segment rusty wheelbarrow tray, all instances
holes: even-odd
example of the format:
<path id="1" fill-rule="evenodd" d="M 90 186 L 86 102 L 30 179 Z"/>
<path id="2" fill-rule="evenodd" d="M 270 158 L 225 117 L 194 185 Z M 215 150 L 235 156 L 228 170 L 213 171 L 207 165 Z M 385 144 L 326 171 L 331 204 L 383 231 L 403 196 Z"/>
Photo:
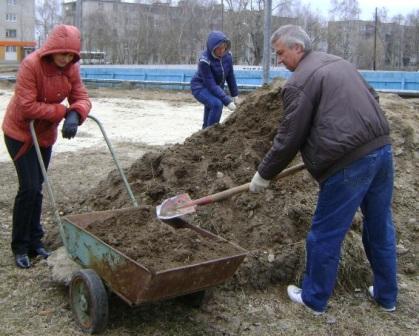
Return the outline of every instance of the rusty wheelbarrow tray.
<path id="1" fill-rule="evenodd" d="M 132 306 L 148 302 L 154 302 L 179 296 L 196 294 L 200 298 L 204 290 L 222 283 L 233 275 L 247 254 L 246 250 L 230 242 L 236 253 L 198 263 L 157 271 L 153 271 L 109 245 L 89 231 L 87 227 L 95 222 L 101 222 L 116 215 L 122 215 L 133 208 L 92 212 L 60 217 L 42 158 L 33 123 L 33 120 L 30 124 L 31 132 L 38 158 L 53 208 L 55 216 L 64 245 L 71 258 L 81 265 L 84 269 L 74 273 L 70 285 L 70 302 L 75 320 L 85 333 L 99 333 L 105 330 L 108 320 L 108 297 L 107 288 Z M 179 218 L 162 221 L 176 228 L 187 228 L 194 231 L 208 239 L 226 240 Z M 101 130 L 131 199 L 134 208 L 139 208 L 124 173 L 117 160 L 110 143 L 100 122 L 94 116 L 88 116 L 97 123 Z"/>
<path id="2" fill-rule="evenodd" d="M 63 221 L 67 249 L 72 258 L 85 267 L 94 269 L 108 286 L 119 296 L 130 305 L 136 305 L 147 302 L 157 301 L 200 291 L 219 284 L 232 276 L 247 254 L 245 250 L 231 243 L 236 249 L 236 254 L 185 266 L 157 271 L 153 271 L 104 242 L 84 228 L 96 221 L 104 221 L 115 215 L 122 215 L 130 209 L 120 209 L 66 216 Z M 168 224 L 178 228 L 188 228 L 209 239 L 224 239 L 209 232 L 180 219 Z"/>

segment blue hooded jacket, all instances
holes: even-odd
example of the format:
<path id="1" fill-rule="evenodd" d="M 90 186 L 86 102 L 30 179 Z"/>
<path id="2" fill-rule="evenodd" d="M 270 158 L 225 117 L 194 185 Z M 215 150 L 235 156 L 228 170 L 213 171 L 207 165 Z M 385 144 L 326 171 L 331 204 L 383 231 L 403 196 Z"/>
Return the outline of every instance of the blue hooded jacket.
<path id="1" fill-rule="evenodd" d="M 220 99 L 226 107 L 233 100 L 225 93 L 224 89 L 225 81 L 227 82 L 231 96 L 234 97 L 238 96 L 238 90 L 234 73 L 232 56 L 230 50 L 230 42 L 222 31 L 212 31 L 209 35 L 207 41 L 207 49 L 203 51 L 199 59 L 198 65 L 198 69 L 191 80 L 191 88 L 192 92 L 206 87 L 212 94 Z M 227 44 L 227 51 L 222 58 L 217 58 L 213 53 L 215 48 L 225 41 Z"/>

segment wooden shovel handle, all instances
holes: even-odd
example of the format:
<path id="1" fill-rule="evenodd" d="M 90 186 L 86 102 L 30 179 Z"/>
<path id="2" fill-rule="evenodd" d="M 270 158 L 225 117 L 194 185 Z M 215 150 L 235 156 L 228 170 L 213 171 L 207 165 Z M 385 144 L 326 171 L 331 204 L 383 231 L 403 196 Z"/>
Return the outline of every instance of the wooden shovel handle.
<path id="1" fill-rule="evenodd" d="M 195 205 L 203 205 L 208 204 L 225 199 L 234 195 L 241 192 L 249 190 L 250 182 L 242 185 L 231 188 L 223 191 L 194 200 L 189 203 L 190 206 Z M 305 165 L 302 163 L 291 167 L 284 170 L 278 175 L 277 175 L 276 179 L 280 179 L 284 177 L 288 176 L 304 169 Z"/>

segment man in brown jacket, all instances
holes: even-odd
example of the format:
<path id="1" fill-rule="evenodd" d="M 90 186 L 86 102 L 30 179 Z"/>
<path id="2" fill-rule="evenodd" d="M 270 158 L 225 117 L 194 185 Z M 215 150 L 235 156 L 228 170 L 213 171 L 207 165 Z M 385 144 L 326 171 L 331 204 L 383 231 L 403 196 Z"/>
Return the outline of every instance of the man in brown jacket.
<path id="1" fill-rule="evenodd" d="M 250 184 L 250 192 L 262 192 L 272 179 L 285 168 L 299 151 L 309 172 L 319 182 L 320 190 L 316 209 L 306 241 L 307 262 L 302 288 L 292 285 L 288 286 L 288 294 L 291 300 L 309 308 L 317 314 L 324 312 L 329 298 L 334 288 L 340 256 L 340 248 L 346 233 L 349 229 L 356 211 L 360 207 L 364 217 L 363 226 L 363 244 L 374 275 L 373 286 L 368 287 L 369 293 L 385 311 L 395 311 L 397 297 L 395 231 L 392 220 L 391 207 L 393 184 L 393 166 L 391 142 L 388 123 L 378 103 L 378 95 L 365 81 L 353 65 L 339 57 L 311 50 L 311 42 L 306 32 L 300 26 L 288 25 L 280 28 L 272 35 L 271 42 L 276 52 L 279 63 L 283 63 L 293 73 L 282 89 L 284 109 L 284 119 L 279 127 L 271 148 L 261 162 Z"/>

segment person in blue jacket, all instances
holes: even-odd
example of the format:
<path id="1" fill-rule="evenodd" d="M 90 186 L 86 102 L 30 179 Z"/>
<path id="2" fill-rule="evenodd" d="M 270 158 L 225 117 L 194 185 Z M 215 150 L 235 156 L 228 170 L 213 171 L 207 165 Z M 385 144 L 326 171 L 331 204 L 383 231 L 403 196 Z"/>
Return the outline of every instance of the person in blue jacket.
<path id="1" fill-rule="evenodd" d="M 205 106 L 203 122 L 203 129 L 219 122 L 221 117 L 223 106 L 227 106 L 229 110 L 234 111 L 236 107 L 238 95 L 238 90 L 234 73 L 232 56 L 230 51 L 231 43 L 224 33 L 219 31 L 212 31 L 208 36 L 206 50 L 201 53 L 198 64 L 198 69 L 191 81 L 191 89 L 194 97 Z M 224 87 L 226 80 L 230 93 L 231 97 L 226 94 Z"/>

